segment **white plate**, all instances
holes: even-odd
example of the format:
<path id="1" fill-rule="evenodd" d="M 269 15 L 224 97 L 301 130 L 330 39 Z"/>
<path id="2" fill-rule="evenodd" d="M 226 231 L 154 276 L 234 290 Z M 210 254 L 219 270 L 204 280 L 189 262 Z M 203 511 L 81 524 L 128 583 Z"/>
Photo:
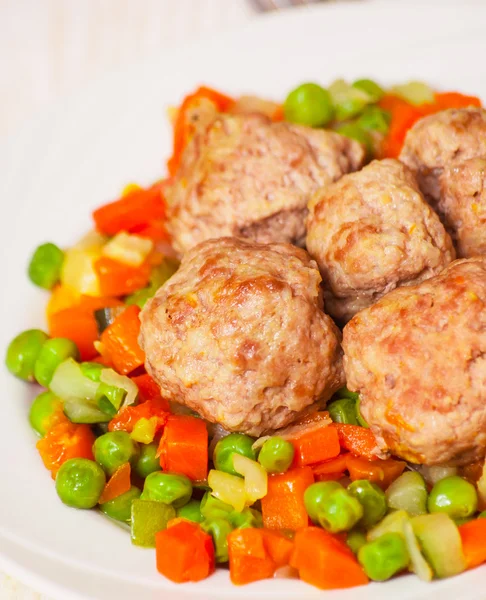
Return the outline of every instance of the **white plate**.
<path id="1" fill-rule="evenodd" d="M 15 333 L 30 326 L 42 326 L 46 296 L 29 285 L 24 270 L 33 246 L 47 239 L 66 246 L 90 227 L 89 210 L 117 196 L 124 184 L 131 181 L 149 182 L 164 174 L 164 159 L 170 154 L 170 134 L 164 110 L 202 81 L 234 94 L 245 92 L 280 99 L 296 84 L 310 79 L 326 83 L 337 77 L 371 76 L 386 83 L 402 82 L 411 78 L 422 79 L 444 89 L 457 89 L 486 97 L 486 71 L 479 67 L 485 55 L 486 6 L 479 2 L 461 2 L 461 7 L 409 1 L 401 3 L 332 5 L 263 18 L 246 28 L 188 48 L 167 53 L 107 78 L 78 98 L 58 107 L 26 129 L 2 155 L 0 246 L 3 258 L 2 279 L 0 348 L 4 348 Z M 131 547 L 127 533 L 95 512 L 83 512 L 65 508 L 57 498 L 53 484 L 35 449 L 35 438 L 26 421 L 29 402 L 36 390 L 11 378 L 3 368 L 0 377 L 2 383 L 0 449 L 0 567 L 47 594 L 63 600 L 86 598 L 129 600 L 216 598 L 318 598 L 323 593 L 297 581 L 266 581 L 242 588 L 232 587 L 224 571 L 197 585 L 175 586 L 156 574 L 154 552 Z M 427 585 L 410 576 L 354 590 L 326 594 L 328 598 L 372 600 L 439 597 L 443 600 L 482 597 L 486 570 L 478 569 L 453 579 Z"/>

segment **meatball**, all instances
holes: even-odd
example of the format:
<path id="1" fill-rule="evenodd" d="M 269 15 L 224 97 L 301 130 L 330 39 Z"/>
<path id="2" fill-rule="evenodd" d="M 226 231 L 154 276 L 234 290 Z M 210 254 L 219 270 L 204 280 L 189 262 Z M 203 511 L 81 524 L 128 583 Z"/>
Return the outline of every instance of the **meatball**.
<path id="1" fill-rule="evenodd" d="M 318 192 L 311 203 L 308 221 L 307 249 L 318 264 L 324 281 L 326 310 L 339 321 L 347 321 L 358 311 L 370 305 L 386 293 L 401 285 L 412 285 L 439 273 L 454 257 L 454 250 L 450 239 L 439 219 L 423 198 L 411 171 L 396 159 L 386 159 L 381 161 L 374 161 L 357 173 L 345 175 L 337 182 Z"/>
<path id="2" fill-rule="evenodd" d="M 185 150 L 174 184 L 167 192 L 168 225 L 176 250 L 181 254 L 206 239 L 228 236 L 245 237 L 262 243 L 277 242 L 302 242 L 305 236 L 306 206 L 311 194 L 318 188 L 339 178 L 342 174 L 359 168 L 364 158 L 364 149 L 357 142 L 333 132 L 313 129 L 282 122 L 274 123 L 265 114 L 220 114 L 204 127 L 199 127 Z"/>
<path id="3" fill-rule="evenodd" d="M 440 200 L 438 206 L 443 222 L 451 233 L 460 257 L 469 257 L 486 253 L 486 157 L 479 157 L 470 159 L 461 163 L 453 163 L 445 169 L 440 180 L 441 188 Z"/>
<path id="4" fill-rule="evenodd" d="M 222 238 L 205 242 L 186 253 L 178 271 L 147 304 L 141 314 L 141 344 L 146 353 L 146 368 L 158 382 L 164 394 L 196 411 L 209 421 L 221 424 L 226 430 L 244 432 L 256 436 L 287 425 L 301 415 L 315 410 L 343 385 L 341 334 L 330 318 L 323 312 L 319 285 L 321 279 L 315 263 L 304 250 L 285 244 L 263 245 L 233 238 Z"/>
<path id="5" fill-rule="evenodd" d="M 416 173 L 419 185 L 422 191 L 432 203 L 438 201 L 440 196 L 440 187 L 439 178 L 444 168 L 454 160 L 462 161 L 479 156 L 486 155 L 486 111 L 481 108 L 450 109 L 431 115 L 420 120 L 408 131 L 401 154 L 400 159 Z"/>
<path id="6" fill-rule="evenodd" d="M 459 465 L 483 458 L 486 452 L 486 256 L 455 261 L 439 275 L 415 286 L 397 289 L 354 317 L 344 328 L 344 364 L 348 387 L 360 393 L 362 414 L 375 434 L 380 447 L 412 462 L 430 465 L 442 464 Z"/>

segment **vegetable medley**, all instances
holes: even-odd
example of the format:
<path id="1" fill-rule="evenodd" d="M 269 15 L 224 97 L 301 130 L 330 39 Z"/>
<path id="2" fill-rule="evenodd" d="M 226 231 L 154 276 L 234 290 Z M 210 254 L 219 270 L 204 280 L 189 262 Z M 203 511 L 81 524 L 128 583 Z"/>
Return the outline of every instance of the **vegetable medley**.
<path id="1" fill-rule="evenodd" d="M 409 570 L 425 581 L 454 575 L 486 561 L 486 480 L 486 474 L 481 463 L 461 468 L 413 467 L 398 459 L 379 457 L 375 438 L 360 413 L 358 395 L 343 388 L 337 392 L 325 411 L 318 412 L 274 434 L 256 440 L 244 434 L 225 432 L 161 395 L 158 385 L 144 369 L 145 355 L 138 342 L 141 308 L 178 268 L 165 227 L 164 189 L 169 179 L 145 188 L 130 184 L 119 199 L 93 212 L 95 230 L 65 252 L 50 242 L 37 247 L 27 271 L 33 283 L 51 292 L 46 308 L 49 335 L 40 330 L 25 330 L 12 341 L 5 356 L 8 370 L 19 378 L 46 387 L 32 403 L 28 420 L 40 438 L 36 445 L 63 504 L 80 509 L 98 508 L 103 515 L 129 525 L 133 545 L 155 548 L 157 570 L 174 582 L 198 581 L 211 575 L 216 565 L 228 565 L 232 583 L 241 584 L 275 576 L 297 577 L 322 589 L 346 588 L 384 580 Z M 373 81 L 364 78 L 351 84 L 339 79 L 326 89 L 314 83 L 302 84 L 290 93 L 282 106 L 253 98 L 252 109 L 264 111 L 273 119 L 333 129 L 364 144 L 370 157 L 398 157 L 407 130 L 421 117 L 448 108 L 481 104 L 477 98 L 454 93 L 437 93 L 418 81 L 386 90 Z M 183 151 L 192 134 L 191 112 L 202 102 L 210 101 L 223 113 L 244 102 L 203 86 L 185 99 L 174 118 L 174 152 L 168 163 L 169 176 L 176 173 Z"/>

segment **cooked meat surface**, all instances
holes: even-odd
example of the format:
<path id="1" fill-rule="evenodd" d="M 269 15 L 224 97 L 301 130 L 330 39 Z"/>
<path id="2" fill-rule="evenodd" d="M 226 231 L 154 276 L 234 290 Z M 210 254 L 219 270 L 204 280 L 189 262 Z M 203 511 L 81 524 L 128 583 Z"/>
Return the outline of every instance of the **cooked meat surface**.
<path id="1" fill-rule="evenodd" d="M 457 163 L 453 163 L 445 169 L 440 180 L 441 191 L 438 209 L 444 223 L 450 232 L 455 243 L 458 255 L 465 258 L 477 255 L 486 254 L 486 157 L 480 157 Z"/>
<path id="2" fill-rule="evenodd" d="M 357 173 L 345 175 L 337 182 L 317 192 L 310 205 L 307 236 L 307 250 L 318 263 L 323 279 L 326 310 L 338 320 L 345 321 L 396 287 L 417 283 L 435 275 L 454 259 L 454 250 L 450 239 L 439 219 L 423 198 L 411 171 L 396 159 L 387 159 L 380 161 L 374 161 Z"/>
<path id="3" fill-rule="evenodd" d="M 141 344 L 146 353 L 146 367 L 159 384 L 164 394 L 196 411 L 209 421 L 221 424 L 225 429 L 257 435 L 285 426 L 302 414 L 315 410 L 320 402 L 325 402 L 344 383 L 339 330 L 323 311 L 319 285 L 321 280 L 316 264 L 305 251 L 287 244 L 262 245 L 233 238 L 206 241 L 186 253 L 178 271 L 147 304 L 141 314 Z"/>
<path id="4" fill-rule="evenodd" d="M 247 237 L 259 242 L 302 242 L 305 236 L 305 219 L 307 202 L 315 190 L 360 167 L 365 156 L 361 144 L 333 132 L 313 129 L 282 122 L 274 124 L 265 114 L 221 114 L 203 127 L 199 127 L 185 150 L 174 184 L 167 192 L 168 225 L 176 250 L 182 254 L 204 240 L 226 236 Z"/>
<path id="5" fill-rule="evenodd" d="M 400 157 L 401 161 L 408 165 L 416 174 L 420 188 L 432 204 L 440 199 L 440 186 L 439 179 L 443 169 L 453 161 L 462 161 L 479 156 L 486 156 L 486 109 L 472 107 L 459 109 L 450 109 L 431 115 L 420 120 L 408 131 Z"/>
<path id="6" fill-rule="evenodd" d="M 431 465 L 440 464 L 461 465 L 482 458 L 486 452 L 486 256 L 455 261 L 439 275 L 415 286 L 397 289 L 354 317 L 345 327 L 343 346 L 345 354 L 344 362 L 348 388 L 360 393 L 362 414 L 377 437 L 380 447 L 413 462 Z"/>

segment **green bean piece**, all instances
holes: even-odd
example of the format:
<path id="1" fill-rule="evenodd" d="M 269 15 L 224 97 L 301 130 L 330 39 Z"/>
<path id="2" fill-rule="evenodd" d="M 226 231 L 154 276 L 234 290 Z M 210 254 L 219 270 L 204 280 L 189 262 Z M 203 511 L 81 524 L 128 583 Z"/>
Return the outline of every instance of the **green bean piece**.
<path id="1" fill-rule="evenodd" d="M 175 508 L 179 508 L 188 503 L 192 495 L 192 485 L 190 479 L 184 475 L 180 474 L 173 474 L 159 471 L 149 474 L 145 480 L 144 486 L 141 498 L 143 500 L 151 500 L 173 505 Z"/>
<path id="2" fill-rule="evenodd" d="M 463 519 L 473 515 L 477 511 L 478 498 L 475 486 L 459 476 L 455 475 L 442 479 L 435 484 L 432 489 L 429 496 L 427 505 L 430 513 L 445 513 L 453 519 Z"/>
<path id="3" fill-rule="evenodd" d="M 221 518 L 203 521 L 201 526 L 204 531 L 212 536 L 215 550 L 215 557 L 216 563 L 225 563 L 229 561 L 228 552 L 227 536 L 233 531 L 233 527 L 229 521 Z"/>
<path id="4" fill-rule="evenodd" d="M 144 479 L 152 473 L 161 470 L 160 460 L 156 455 L 158 451 L 158 445 L 154 442 L 149 444 L 141 444 L 139 456 L 135 464 L 135 470 L 138 475 Z"/>
<path id="5" fill-rule="evenodd" d="M 299 86 L 289 93 L 284 104 L 284 109 L 285 119 L 290 122 L 305 125 L 311 127 L 323 127 L 333 119 L 333 110 L 331 97 L 328 91 L 317 84 L 313 83 L 306 83 Z"/>
<path id="6" fill-rule="evenodd" d="M 47 433 L 50 421 L 54 413 L 62 409 L 62 401 L 51 392 L 47 391 L 40 394 L 34 399 L 29 412 L 29 421 L 34 430 L 42 437 Z"/>
<path id="7" fill-rule="evenodd" d="M 111 476 L 123 463 L 129 462 L 133 465 L 137 460 L 139 452 L 139 447 L 137 442 L 133 441 L 129 434 L 123 431 L 109 432 L 97 438 L 93 446 L 93 451 L 96 462 Z"/>
<path id="8" fill-rule="evenodd" d="M 145 547 L 154 548 L 156 541 L 156 533 L 167 528 L 167 523 L 176 516 L 176 512 L 173 506 L 161 502 L 148 500 L 136 499 L 131 502 L 131 540 L 134 545 Z"/>
<path id="9" fill-rule="evenodd" d="M 401 534 L 397 533 L 386 533 L 375 540 L 366 544 L 359 549 L 358 554 L 358 560 L 362 566 L 369 578 L 375 581 L 384 581 L 389 579 L 394 575 L 407 567 L 410 561 L 409 555 L 405 540 Z"/>
<path id="10" fill-rule="evenodd" d="M 106 481 L 105 474 L 99 465 L 91 460 L 83 458 L 73 458 L 65 462 L 58 471 L 56 478 L 56 490 L 61 501 L 68 506 L 80 509 L 89 509 L 96 506 L 103 491 Z"/>
<path id="11" fill-rule="evenodd" d="M 101 373 L 106 367 L 98 363 L 92 362 L 82 362 L 79 366 L 81 370 L 83 376 L 87 377 L 87 378 L 96 383 L 100 382 Z"/>
<path id="12" fill-rule="evenodd" d="M 197 523 L 201 523 L 204 519 L 204 518 L 201 512 L 201 502 L 195 499 L 191 499 L 188 503 L 181 507 L 177 509 L 177 516 Z"/>
<path id="13" fill-rule="evenodd" d="M 141 494 L 141 490 L 135 486 L 131 486 L 130 490 L 111 500 L 100 505 L 101 512 L 112 519 L 127 523 L 130 523 L 131 517 L 131 506 L 133 501 L 139 498 Z"/>
<path id="14" fill-rule="evenodd" d="M 385 94 L 384 90 L 375 81 L 368 79 L 360 79 L 353 82 L 352 86 L 366 93 L 370 98 L 372 102 L 378 102 Z"/>
<path id="15" fill-rule="evenodd" d="M 242 512 L 235 511 L 231 512 L 227 517 L 230 522 L 234 528 L 242 529 L 247 528 L 263 528 L 263 520 L 262 513 L 255 509 L 246 507 Z"/>
<path id="16" fill-rule="evenodd" d="M 42 288 L 50 290 L 59 281 L 61 270 L 64 260 L 64 252 L 53 243 L 46 243 L 39 246 L 35 251 L 30 261 L 28 269 L 28 275 L 31 281 L 36 285 Z"/>
<path id="17" fill-rule="evenodd" d="M 331 418 L 334 422 L 358 425 L 356 409 L 356 400 L 349 398 L 341 398 L 331 402 L 327 407 L 329 413 Z"/>
<path id="18" fill-rule="evenodd" d="M 212 495 L 210 491 L 207 491 L 204 495 L 202 499 L 200 508 L 201 512 L 205 519 L 210 520 L 217 518 L 228 518 L 228 515 L 234 511 L 232 506 L 220 500 Z"/>
<path id="19" fill-rule="evenodd" d="M 294 447 L 292 443 L 278 436 L 275 436 L 265 441 L 258 456 L 258 461 L 268 473 L 284 473 L 289 469 L 293 461 L 294 455 Z"/>
<path id="20" fill-rule="evenodd" d="M 390 485 L 386 491 L 387 502 L 390 508 L 398 510 L 405 510 L 410 516 L 415 516 L 427 513 L 427 502 L 428 494 L 426 485 L 423 477 L 418 472 L 412 471 L 406 471 L 401 475 Z"/>
<path id="21" fill-rule="evenodd" d="M 379 486 L 367 480 L 356 480 L 349 485 L 347 489 L 349 493 L 359 501 L 363 508 L 363 516 L 359 523 L 367 529 L 379 522 L 385 515 L 387 511 L 387 504 L 385 494 Z"/>
<path id="22" fill-rule="evenodd" d="M 35 380 L 34 374 L 35 364 L 44 343 L 49 339 L 47 334 L 40 330 L 36 329 L 31 329 L 23 332 L 16 336 L 10 343 L 7 350 L 5 362 L 6 366 L 10 373 L 21 379 L 31 382 Z"/>
<path id="23" fill-rule="evenodd" d="M 359 549 L 367 543 L 366 533 L 360 529 L 353 529 L 348 532 L 346 539 L 347 544 L 354 554 L 358 553 Z"/>
<path id="24" fill-rule="evenodd" d="M 78 359 L 79 353 L 77 346 L 74 342 L 66 338 L 52 338 L 45 341 L 42 346 L 34 366 L 34 377 L 40 385 L 47 387 L 50 385 L 53 375 L 58 366 L 65 360 L 69 358 Z"/>
<path id="25" fill-rule="evenodd" d="M 304 496 L 304 503 L 308 514 L 312 521 L 320 525 L 325 529 L 332 533 L 336 533 L 349 530 L 354 527 L 363 516 L 364 512 L 360 502 L 346 490 L 343 486 L 334 481 L 314 483 L 306 489 Z"/>
<path id="26" fill-rule="evenodd" d="M 255 439 L 243 434 L 233 433 L 224 437 L 218 441 L 214 449 L 213 459 L 214 465 L 216 469 L 230 474 L 240 476 L 233 467 L 233 454 L 236 453 L 256 461 L 256 453 L 252 447 Z"/>

